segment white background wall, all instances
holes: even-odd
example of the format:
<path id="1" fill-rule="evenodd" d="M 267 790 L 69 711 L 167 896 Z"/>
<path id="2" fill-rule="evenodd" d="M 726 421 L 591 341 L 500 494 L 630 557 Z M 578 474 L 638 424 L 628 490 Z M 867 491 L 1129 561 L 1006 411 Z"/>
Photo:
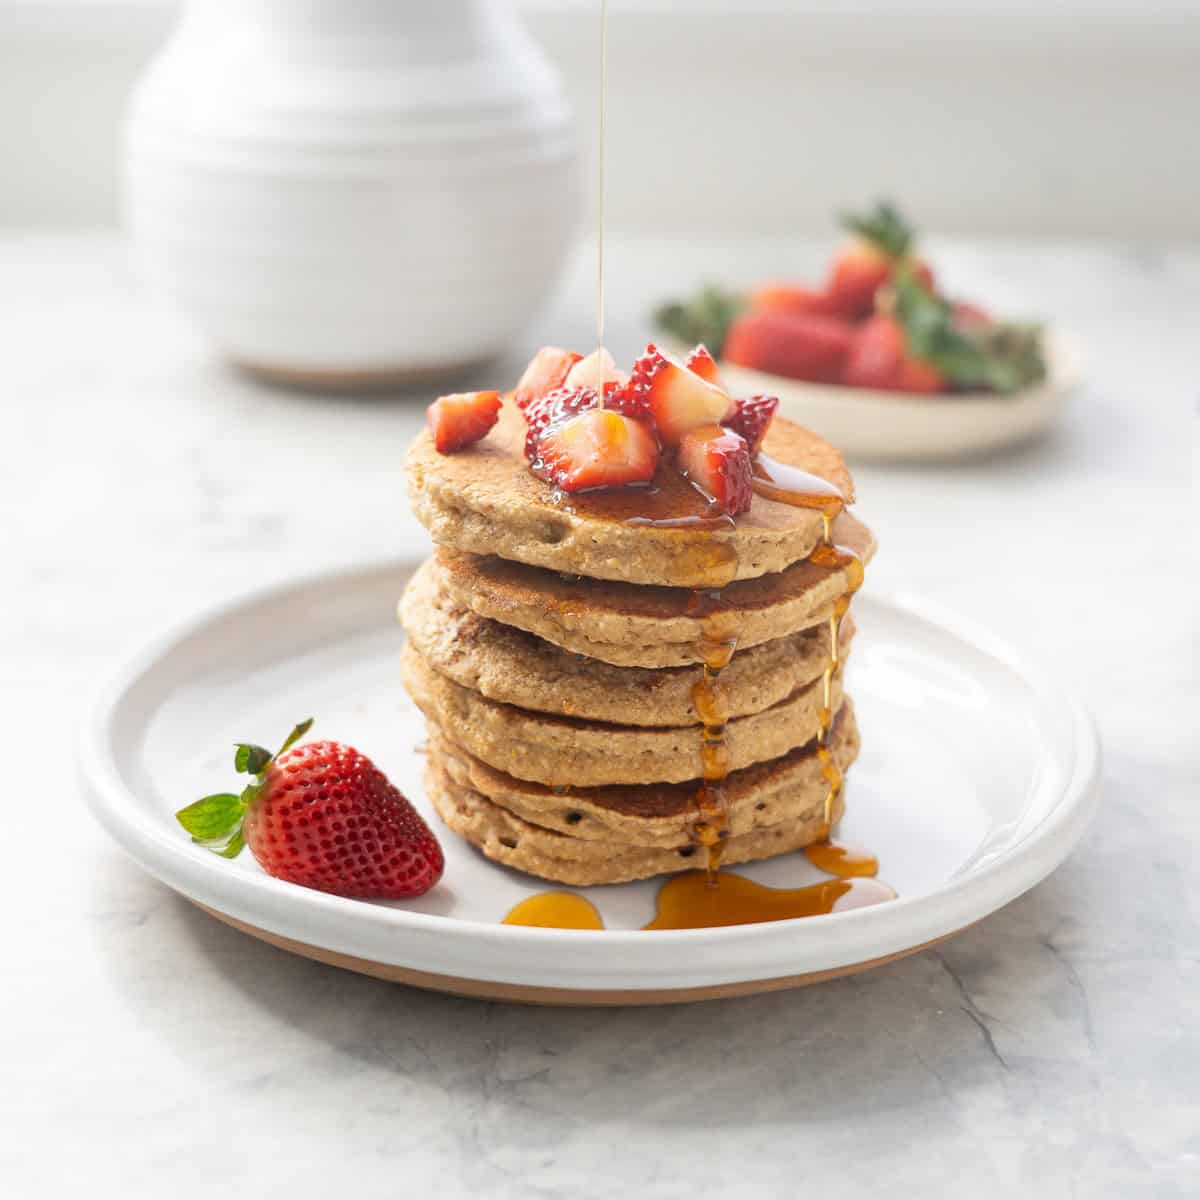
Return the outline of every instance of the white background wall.
<path id="1" fill-rule="evenodd" d="M 831 211 L 886 191 L 906 203 L 927 227 L 940 230 L 1185 238 L 1200 237 L 1200 0 L 968 0 L 937 4 L 905 0 L 610 0 L 610 220 L 620 230 L 827 231 Z M 95 225 L 116 220 L 117 122 L 128 88 L 172 21 L 172 0 L 0 0 L 0 224 Z M 587 149 L 595 125 L 597 0 L 517 0 L 524 19 L 566 75 Z"/>

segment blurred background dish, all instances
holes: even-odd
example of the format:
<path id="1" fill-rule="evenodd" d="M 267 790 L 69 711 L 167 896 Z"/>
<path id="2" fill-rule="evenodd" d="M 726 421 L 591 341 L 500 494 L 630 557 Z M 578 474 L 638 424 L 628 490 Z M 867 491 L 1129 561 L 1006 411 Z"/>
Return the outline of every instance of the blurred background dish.
<path id="1" fill-rule="evenodd" d="M 964 296 L 947 287 L 940 270 L 919 244 L 916 230 L 893 203 L 879 200 L 872 209 L 840 216 L 840 224 L 852 235 L 837 248 L 822 275 L 767 279 L 737 291 L 709 283 L 694 294 L 659 305 L 653 321 L 679 355 L 702 342 L 719 361 L 722 379 L 734 395 L 779 397 L 784 415 L 819 432 L 851 456 L 883 460 L 933 460 L 978 454 L 1034 438 L 1051 427 L 1078 378 L 1078 352 L 1060 337 L 1052 340 L 1040 323 L 996 312 L 992 297 Z"/>
<path id="2" fill-rule="evenodd" d="M 781 416 L 809 427 L 840 448 L 848 458 L 884 462 L 957 460 L 1031 441 L 1051 429 L 1080 380 L 1080 352 L 1075 340 L 1058 333 L 1046 338 L 1047 373 L 1045 380 L 1010 395 L 940 394 L 931 396 L 789 379 L 725 362 L 721 364 L 722 377 L 736 396 L 767 394 L 778 396 Z M 664 338 L 664 349 L 686 355 L 687 345 Z"/>
<path id="3" fill-rule="evenodd" d="M 569 111 L 556 73 L 504 4 L 484 0 L 439 0 L 438 5 L 382 4 L 368 0 L 317 0 L 295 5 L 266 0 L 192 0 L 133 94 L 125 129 L 125 177 L 128 226 L 144 273 L 155 287 L 188 311 L 227 358 L 275 381 L 332 389 L 390 386 L 454 372 L 501 352 L 540 305 L 559 275 L 575 226 L 575 161 Z"/>

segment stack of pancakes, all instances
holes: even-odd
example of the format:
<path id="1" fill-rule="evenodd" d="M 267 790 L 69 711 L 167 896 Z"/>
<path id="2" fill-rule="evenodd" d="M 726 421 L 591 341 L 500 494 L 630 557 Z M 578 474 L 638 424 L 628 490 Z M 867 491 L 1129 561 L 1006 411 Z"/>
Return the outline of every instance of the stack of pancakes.
<path id="1" fill-rule="evenodd" d="M 854 761 L 859 743 L 852 705 L 841 689 L 841 668 L 853 626 L 843 612 L 858 566 L 824 566 L 808 560 L 825 538 L 821 513 L 756 495 L 751 510 L 733 521 L 711 519 L 703 498 L 666 466 L 652 488 L 562 497 L 530 473 L 523 454 L 524 420 L 508 398 L 490 436 L 456 455 L 440 455 L 423 433 L 407 455 L 409 497 L 439 547 L 406 589 L 399 611 L 407 636 L 403 664 L 405 685 L 429 721 L 427 791 L 444 822 L 494 860 L 540 877 L 574 885 L 626 881 L 705 865 L 698 833 L 705 731 L 695 701 L 715 641 L 737 647 L 717 687 L 724 734 L 721 860 L 733 864 L 793 851 L 823 838 L 841 813 L 841 792 L 829 782 Z M 777 418 L 763 448 L 775 461 L 821 476 L 851 499 L 852 483 L 840 455 L 809 432 Z M 845 511 L 833 523 L 833 540 L 865 561 L 875 548 L 869 531 Z M 825 759 L 818 755 L 818 734 L 825 728 Z M 826 672 L 834 661 L 825 716 Z"/>

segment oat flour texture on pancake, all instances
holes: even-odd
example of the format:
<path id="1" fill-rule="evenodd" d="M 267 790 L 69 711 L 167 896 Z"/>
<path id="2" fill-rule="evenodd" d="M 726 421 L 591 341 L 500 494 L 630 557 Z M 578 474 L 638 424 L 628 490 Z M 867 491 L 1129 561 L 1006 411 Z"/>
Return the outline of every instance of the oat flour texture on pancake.
<path id="1" fill-rule="evenodd" d="M 631 487 L 562 498 L 531 473 L 523 452 L 527 428 L 518 407 L 508 399 L 491 434 L 462 454 L 438 454 L 428 432 L 420 435 L 407 454 L 406 472 L 412 509 L 439 545 L 477 554 L 490 554 L 563 573 L 641 584 L 691 588 L 712 586 L 726 564 L 725 544 L 736 557 L 736 579 L 747 579 L 779 571 L 809 556 L 822 539 L 822 521 L 817 511 L 759 498 L 731 530 L 678 526 L 662 527 L 641 523 L 649 507 L 646 489 Z M 764 445 L 774 458 L 828 480 L 850 500 L 853 485 L 843 459 L 831 445 L 791 422 L 776 419 Z M 677 472 L 663 467 L 654 479 L 655 509 L 678 514 L 673 519 L 706 518 L 711 507 Z"/>
<path id="2" fill-rule="evenodd" d="M 603 350 L 585 358 L 550 346 L 538 352 L 513 393 L 466 393 L 439 398 L 405 462 L 410 498 L 438 549 L 413 577 L 398 607 L 406 636 L 400 675 L 428 724 L 426 790 L 444 825 L 498 864 L 562 884 L 584 887 L 741 863 L 792 853 L 833 836 L 846 804 L 845 779 L 860 751 L 860 731 L 846 685 L 853 673 L 851 602 L 876 547 L 871 531 L 848 510 L 854 486 L 839 453 L 812 433 L 774 417 L 777 400 L 731 397 L 702 347 L 680 364 L 650 346 L 626 376 Z"/>

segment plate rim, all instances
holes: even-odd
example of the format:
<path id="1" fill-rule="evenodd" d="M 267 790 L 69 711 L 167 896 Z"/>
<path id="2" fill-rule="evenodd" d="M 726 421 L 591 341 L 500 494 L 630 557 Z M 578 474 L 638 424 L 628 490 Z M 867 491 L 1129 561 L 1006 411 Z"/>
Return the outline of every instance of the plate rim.
<path id="1" fill-rule="evenodd" d="M 411 574 L 422 560 L 414 554 L 335 566 L 244 589 L 165 624 L 127 649 L 95 686 L 80 723 L 76 743 L 76 768 L 89 809 L 115 842 L 144 869 L 171 889 L 236 916 L 255 909 L 254 923 L 289 938 L 306 914 L 326 920 L 361 922 L 364 928 L 438 935 L 450 928 L 493 944 L 535 950 L 563 946 L 614 951 L 647 946 L 647 930 L 565 930 L 517 926 L 375 904 L 301 888 L 261 873 L 231 873 L 224 861 L 201 853 L 144 808 L 119 766 L 110 736 L 122 703 L 170 650 L 212 625 L 254 607 L 317 588 L 345 588 L 375 576 Z M 934 626 L 1002 663 L 1043 699 L 1060 705 L 1072 734 L 1070 764 L 1051 810 L 1014 844 L 992 860 L 925 894 L 899 898 L 886 905 L 754 925 L 690 930 L 652 931 L 656 947 L 731 946 L 753 951 L 757 943 L 775 943 L 800 929 L 861 930 L 887 916 L 891 924 L 907 916 L 913 924 L 912 943 L 927 940 L 926 928 L 963 928 L 1004 906 L 1045 878 L 1073 849 L 1096 811 L 1101 750 L 1093 721 L 1077 697 L 997 635 L 939 603 L 904 592 L 871 592 L 860 599 Z M 538 972 L 519 969 L 496 973 L 497 964 L 479 964 L 480 978 L 499 983 L 538 983 Z M 704 976 L 715 983 L 771 976 L 745 974 L 745 968 L 722 969 L 716 965 Z M 951 900 L 959 914 L 973 897 L 966 919 L 933 919 L 930 910 Z M 303 938 L 328 949 L 356 955 L 354 946 L 332 944 L 314 927 Z M 250 901 L 232 904 L 221 893 L 238 891 Z M 663 987 L 658 976 L 642 985 L 647 991 Z M 427 965 L 396 960 L 395 964 L 431 971 Z M 636 989 L 640 986 L 615 982 L 609 986 Z M 829 966 L 855 962 L 852 955 Z M 276 920 L 274 910 L 290 914 Z"/>

